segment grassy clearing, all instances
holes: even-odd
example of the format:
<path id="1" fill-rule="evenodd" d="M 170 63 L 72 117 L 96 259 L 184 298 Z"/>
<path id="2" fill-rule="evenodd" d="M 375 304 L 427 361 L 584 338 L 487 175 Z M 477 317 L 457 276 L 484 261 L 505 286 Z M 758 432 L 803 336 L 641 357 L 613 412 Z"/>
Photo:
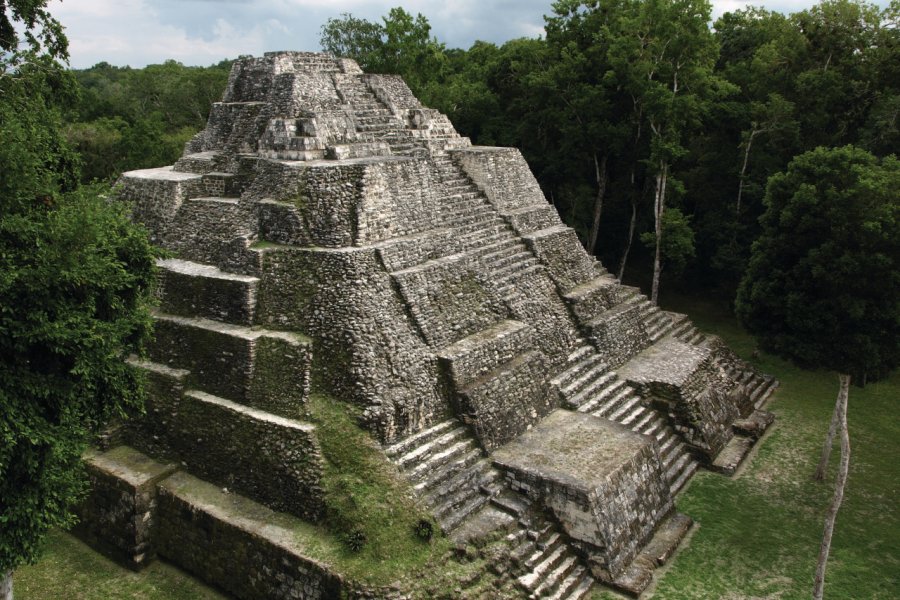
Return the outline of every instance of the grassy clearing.
<path id="1" fill-rule="evenodd" d="M 45 544 L 46 550 L 40 561 L 35 565 L 21 567 L 14 573 L 14 595 L 17 600 L 47 600 L 51 599 L 88 600 L 223 600 L 227 597 L 204 585 L 179 569 L 158 560 L 139 573 L 133 572 L 102 556 L 68 533 L 54 531 L 48 537 Z"/>

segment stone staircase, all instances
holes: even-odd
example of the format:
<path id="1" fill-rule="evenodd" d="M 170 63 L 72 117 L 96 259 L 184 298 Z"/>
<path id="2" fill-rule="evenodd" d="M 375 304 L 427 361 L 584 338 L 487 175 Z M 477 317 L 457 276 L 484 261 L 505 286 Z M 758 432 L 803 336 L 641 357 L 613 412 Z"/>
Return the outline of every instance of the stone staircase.
<path id="1" fill-rule="evenodd" d="M 444 532 L 459 543 L 466 543 L 471 535 L 488 535 L 500 528 L 513 530 L 505 536 L 509 556 L 519 588 L 531 598 L 552 598 L 560 600 L 578 600 L 587 596 L 594 582 L 588 569 L 565 542 L 564 538 L 546 518 L 536 516 L 534 508 L 528 499 L 507 489 L 500 473 L 483 454 L 468 428 L 452 417 L 384 448 L 385 453 L 408 479 L 423 501 L 432 511 Z"/>
<path id="2" fill-rule="evenodd" d="M 387 143 L 393 155 L 413 155 L 424 151 L 409 129 L 390 109 L 379 100 L 375 94 L 360 76 L 333 74 L 338 92 L 346 104 L 350 104 L 358 136 L 364 141 Z"/>
<path id="3" fill-rule="evenodd" d="M 444 532 L 449 535 L 474 513 L 486 506 L 490 500 L 488 486 L 500 478 L 500 472 L 493 468 L 467 427 L 454 418 L 440 422 L 422 431 L 384 448 L 385 453 L 398 467 L 408 479 L 425 504 L 430 508 Z"/>
<path id="4" fill-rule="evenodd" d="M 510 549 L 509 555 L 515 570 L 517 586 L 530 598 L 551 598 L 555 600 L 578 600 L 588 597 L 594 585 L 594 580 L 588 568 L 567 544 L 563 535 L 550 520 L 536 512 L 531 502 L 523 496 L 506 491 L 494 495 L 493 503 L 516 518 L 518 528 L 504 537 Z"/>
<path id="5" fill-rule="evenodd" d="M 699 466 L 666 417 L 643 403 L 639 395 L 623 380 L 614 373 L 591 345 L 583 343 L 569 355 L 566 369 L 551 381 L 565 405 L 574 410 L 614 421 L 637 433 L 654 437 L 657 442 L 663 467 L 673 496 L 682 488 Z"/>

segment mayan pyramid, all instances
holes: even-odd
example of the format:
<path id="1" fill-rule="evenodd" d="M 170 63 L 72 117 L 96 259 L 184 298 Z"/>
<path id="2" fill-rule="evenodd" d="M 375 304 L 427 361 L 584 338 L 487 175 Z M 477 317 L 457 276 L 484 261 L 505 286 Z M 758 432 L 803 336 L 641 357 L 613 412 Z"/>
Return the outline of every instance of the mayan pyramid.
<path id="1" fill-rule="evenodd" d="M 364 74 L 353 61 L 313 53 L 274 53 L 236 61 L 222 102 L 214 104 L 207 125 L 173 166 L 125 173 L 117 193 L 172 257 L 159 262 L 162 278 L 154 344 L 147 360 L 135 362 L 150 375 L 148 411 L 88 460 L 96 488 L 84 511 L 86 536 L 138 567 L 158 554 L 214 583 L 228 577 L 219 559 L 240 518 L 193 493 L 195 480 L 284 515 L 314 522 L 323 516 L 322 463 L 315 426 L 303 421 L 311 387 L 362 408 L 362 422 L 448 535 L 462 543 L 487 531 L 504 530 L 523 597 L 583 598 L 596 581 L 638 595 L 687 531 L 691 520 L 675 510 L 675 495 L 700 466 L 730 474 L 772 419 L 760 408 L 776 384 L 735 357 L 718 339 L 700 334 L 684 315 L 661 311 L 633 287 L 623 286 L 586 252 L 543 195 L 521 154 L 516 149 L 472 146 L 441 113 L 422 106 L 399 77 Z M 230 584 L 238 597 L 330 598 L 357 593 L 338 575 L 259 533 L 242 540 L 254 549 L 251 557 L 230 557 L 244 583 Z"/>

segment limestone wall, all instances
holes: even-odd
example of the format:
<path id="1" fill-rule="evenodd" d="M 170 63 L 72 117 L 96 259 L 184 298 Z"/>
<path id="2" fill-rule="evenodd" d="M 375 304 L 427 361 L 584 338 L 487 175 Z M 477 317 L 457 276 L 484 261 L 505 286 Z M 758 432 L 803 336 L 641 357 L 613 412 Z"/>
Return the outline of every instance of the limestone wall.
<path id="1" fill-rule="evenodd" d="M 388 439 L 423 428 L 445 413 L 447 404 L 442 394 L 435 357 L 418 332 L 393 287 L 389 276 L 382 268 L 376 252 L 373 248 L 336 250 L 298 248 L 289 250 L 267 252 L 259 293 L 258 322 L 276 328 L 296 328 L 316 338 L 313 368 L 317 384 L 335 395 L 357 403 L 365 408 L 364 422 L 381 438 Z"/>
<path id="2" fill-rule="evenodd" d="M 184 391 L 184 384 L 177 374 L 149 372 L 150 387 L 146 405 L 146 416 L 135 419 L 126 435 L 127 444 L 154 457 L 163 457 L 182 465 L 193 474 L 256 499 L 275 509 L 316 520 L 322 516 L 324 493 L 320 485 L 323 465 L 314 427 L 298 421 L 281 418 L 197 391 Z"/>
<path id="3" fill-rule="evenodd" d="M 218 489 L 183 474 L 178 474 L 160 484 L 157 545 L 162 555 L 205 581 L 211 582 L 239 598 L 256 598 L 325 600 L 340 597 L 341 581 L 327 566 L 300 554 L 290 535 L 290 522 L 279 515 L 262 512 L 244 499 L 236 498 L 232 511 Z M 272 532 L 261 536 L 256 529 L 264 523 Z"/>
<path id="4" fill-rule="evenodd" d="M 502 215 L 527 206 L 548 204 L 529 167 L 518 149 L 486 147 L 478 147 L 452 151 L 452 155 L 465 172 L 484 192 L 489 200 Z"/>
<path id="5" fill-rule="evenodd" d="M 177 466 L 158 463 L 128 448 L 122 447 L 105 454 L 92 452 L 84 459 L 91 491 L 76 509 L 80 522 L 74 532 L 85 541 L 112 558 L 134 569 L 143 568 L 155 558 L 157 551 L 155 536 L 157 529 L 157 483 L 175 471 Z"/>

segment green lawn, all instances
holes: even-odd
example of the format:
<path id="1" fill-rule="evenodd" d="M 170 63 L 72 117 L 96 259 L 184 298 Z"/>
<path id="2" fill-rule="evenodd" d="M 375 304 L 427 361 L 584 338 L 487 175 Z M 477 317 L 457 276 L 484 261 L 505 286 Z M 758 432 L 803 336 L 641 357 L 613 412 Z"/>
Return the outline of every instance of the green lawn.
<path id="1" fill-rule="evenodd" d="M 829 373 L 801 371 L 778 359 L 764 355 L 755 361 L 761 369 L 777 376 L 782 384 L 768 408 L 777 414 L 777 423 L 762 441 L 749 466 L 732 479 L 701 471 L 676 501 L 679 509 L 700 524 L 662 576 L 652 597 L 666 599 L 809 598 L 825 510 L 831 498 L 831 486 L 810 481 L 837 392 L 837 376 Z M 900 420 L 896 415 L 900 393 L 900 373 L 889 380 L 850 390 L 849 416 L 852 450 L 851 469 L 846 496 L 838 518 L 826 580 L 826 597 L 843 599 L 900 598 Z M 93 552 L 67 534 L 55 533 L 49 538 L 45 557 L 38 565 L 22 568 L 14 575 L 17 599 L 217 598 L 221 597 L 175 568 L 158 562 L 139 574 L 121 568 Z M 754 340 L 741 331 L 729 315 L 716 306 L 665 296 L 669 308 L 690 313 L 702 330 L 719 334 L 743 357 L 751 356 Z M 837 449 L 832 456 L 832 475 L 839 456 Z M 612 594 L 598 592 L 595 598 L 612 598 Z"/>
<path id="2" fill-rule="evenodd" d="M 654 597 L 667 599 L 696 598 L 809 598 L 826 509 L 832 497 L 832 486 L 811 481 L 839 386 L 835 373 L 802 371 L 764 354 L 754 363 L 780 379 L 781 386 L 768 408 L 778 416 L 775 426 L 763 439 L 749 465 L 732 479 L 701 471 L 677 501 L 678 509 L 694 518 L 700 525 L 659 582 Z M 826 578 L 825 597 L 847 599 L 900 598 L 900 419 L 897 414 L 900 397 L 900 373 L 890 379 L 861 389 L 851 386 L 848 413 L 851 441 L 851 466 L 845 497 L 837 521 Z M 754 340 L 740 330 L 731 318 L 714 307 L 674 302 L 674 309 L 691 313 L 700 328 L 721 335 L 741 356 L 750 357 Z M 837 446 L 831 457 L 831 480 L 840 456 Z"/>

